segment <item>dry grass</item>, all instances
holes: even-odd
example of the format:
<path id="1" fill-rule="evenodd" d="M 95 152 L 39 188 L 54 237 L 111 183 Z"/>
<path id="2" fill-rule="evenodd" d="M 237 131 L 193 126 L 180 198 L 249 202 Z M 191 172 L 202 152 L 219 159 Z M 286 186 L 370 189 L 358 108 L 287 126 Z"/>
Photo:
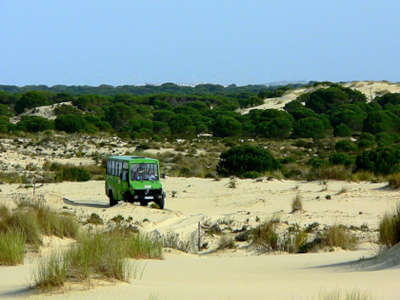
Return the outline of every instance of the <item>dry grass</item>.
<path id="1" fill-rule="evenodd" d="M 292 213 L 299 211 L 303 211 L 303 207 L 302 200 L 301 196 L 298 193 L 293 200 L 291 205 L 292 209 Z"/>
<path id="2" fill-rule="evenodd" d="M 253 242 L 257 249 L 263 252 L 266 252 L 279 250 L 279 242 L 278 244 L 279 237 L 275 229 L 276 226 L 279 222 L 279 220 L 273 219 L 263 223 L 259 225 L 254 229 L 252 230 L 251 234 Z"/>
<path id="3" fill-rule="evenodd" d="M 381 220 L 379 224 L 379 241 L 387 247 L 391 247 L 400 242 L 400 205 L 399 203 L 393 213 L 386 213 Z"/>
<path id="4" fill-rule="evenodd" d="M 354 235 L 347 231 L 345 227 L 343 226 L 338 225 L 334 225 L 330 227 L 324 232 L 323 239 L 323 243 L 325 246 L 332 247 L 339 247 L 343 249 L 347 249 L 351 250 L 356 248 L 358 241 L 358 240 L 355 235 Z"/>
<path id="5" fill-rule="evenodd" d="M 393 174 L 388 177 L 388 183 L 390 188 L 395 189 L 399 189 L 400 187 L 400 173 L 395 173 L 397 174 Z"/>
<path id="6" fill-rule="evenodd" d="M 234 242 L 232 238 L 224 234 L 219 238 L 218 243 L 217 249 L 220 250 L 227 249 L 231 249 L 235 248 L 235 246 Z"/>

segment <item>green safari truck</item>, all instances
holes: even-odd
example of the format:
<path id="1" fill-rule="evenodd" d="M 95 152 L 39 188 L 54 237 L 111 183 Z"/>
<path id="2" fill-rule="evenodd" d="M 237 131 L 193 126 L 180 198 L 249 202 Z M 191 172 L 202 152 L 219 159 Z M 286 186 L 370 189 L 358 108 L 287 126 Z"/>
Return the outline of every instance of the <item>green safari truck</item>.
<path id="1" fill-rule="evenodd" d="M 162 210 L 164 207 L 166 194 L 163 190 L 160 180 L 160 174 L 159 161 L 155 159 L 136 156 L 110 156 L 107 160 L 106 170 L 105 191 L 109 199 L 110 206 L 116 205 L 118 201 L 135 202 L 139 202 L 142 206 L 146 206 L 149 202 L 154 201 Z"/>

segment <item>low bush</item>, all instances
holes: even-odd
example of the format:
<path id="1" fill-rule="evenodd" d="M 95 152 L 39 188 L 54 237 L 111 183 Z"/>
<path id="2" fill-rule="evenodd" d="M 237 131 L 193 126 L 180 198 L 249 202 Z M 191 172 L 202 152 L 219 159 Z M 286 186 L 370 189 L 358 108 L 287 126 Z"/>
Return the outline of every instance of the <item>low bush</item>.
<path id="1" fill-rule="evenodd" d="M 380 221 L 379 226 L 379 241 L 387 247 L 391 247 L 400 242 L 400 205 L 399 203 L 393 213 L 386 213 Z"/>
<path id="2" fill-rule="evenodd" d="M 103 225 L 104 223 L 104 222 L 101 217 L 97 214 L 96 213 L 92 213 L 90 216 L 90 217 L 87 218 L 86 223 L 90 224 L 99 225 Z"/>

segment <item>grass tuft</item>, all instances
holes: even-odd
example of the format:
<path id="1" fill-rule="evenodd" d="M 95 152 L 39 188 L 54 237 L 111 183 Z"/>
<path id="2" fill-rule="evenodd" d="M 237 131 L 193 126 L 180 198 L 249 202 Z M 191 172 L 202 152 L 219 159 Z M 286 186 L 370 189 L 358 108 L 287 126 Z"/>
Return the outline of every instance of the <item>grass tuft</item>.
<path id="1" fill-rule="evenodd" d="M 293 200 L 292 203 L 292 213 L 299 211 L 303 211 L 303 207 L 302 200 L 301 196 L 298 193 Z"/>
<path id="2" fill-rule="evenodd" d="M 324 244 L 329 247 L 340 247 L 343 249 L 353 249 L 357 246 L 358 240 L 355 235 L 354 235 L 347 231 L 345 227 L 343 226 L 338 225 L 334 225 L 330 227 L 324 232 L 323 239 L 322 239 Z"/>
<path id="3" fill-rule="evenodd" d="M 386 213 L 381 220 L 379 224 L 379 241 L 387 247 L 391 247 L 400 242 L 400 204 L 398 204 L 396 208 L 394 213 Z"/>
<path id="4" fill-rule="evenodd" d="M 15 265 L 23 263 L 25 247 L 25 237 L 21 231 L 16 230 L 12 230 L 4 233 L 0 233 L 0 265 Z"/>
<path id="5" fill-rule="evenodd" d="M 138 269 L 128 263 L 127 258 L 161 258 L 162 252 L 161 243 L 153 240 L 149 237 L 138 234 L 131 234 L 116 230 L 111 232 L 81 235 L 78 243 L 73 245 L 66 251 L 52 255 L 46 260 L 42 260 L 35 271 L 34 276 L 35 287 L 42 290 L 46 290 L 63 286 L 66 281 L 89 281 L 94 278 L 103 279 L 114 279 L 124 281 L 128 281 L 131 274 L 132 268 L 138 272 Z"/>

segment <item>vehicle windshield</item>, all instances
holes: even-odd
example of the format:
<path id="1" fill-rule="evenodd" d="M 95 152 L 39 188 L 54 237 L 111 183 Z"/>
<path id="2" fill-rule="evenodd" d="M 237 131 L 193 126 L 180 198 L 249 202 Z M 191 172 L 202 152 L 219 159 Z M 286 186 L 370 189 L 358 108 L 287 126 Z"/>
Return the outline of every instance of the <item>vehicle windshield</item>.
<path id="1" fill-rule="evenodd" d="M 159 180 L 158 175 L 158 167 L 156 163 L 142 163 L 138 164 L 132 164 L 130 168 L 131 180 L 136 181 L 152 181 Z"/>

